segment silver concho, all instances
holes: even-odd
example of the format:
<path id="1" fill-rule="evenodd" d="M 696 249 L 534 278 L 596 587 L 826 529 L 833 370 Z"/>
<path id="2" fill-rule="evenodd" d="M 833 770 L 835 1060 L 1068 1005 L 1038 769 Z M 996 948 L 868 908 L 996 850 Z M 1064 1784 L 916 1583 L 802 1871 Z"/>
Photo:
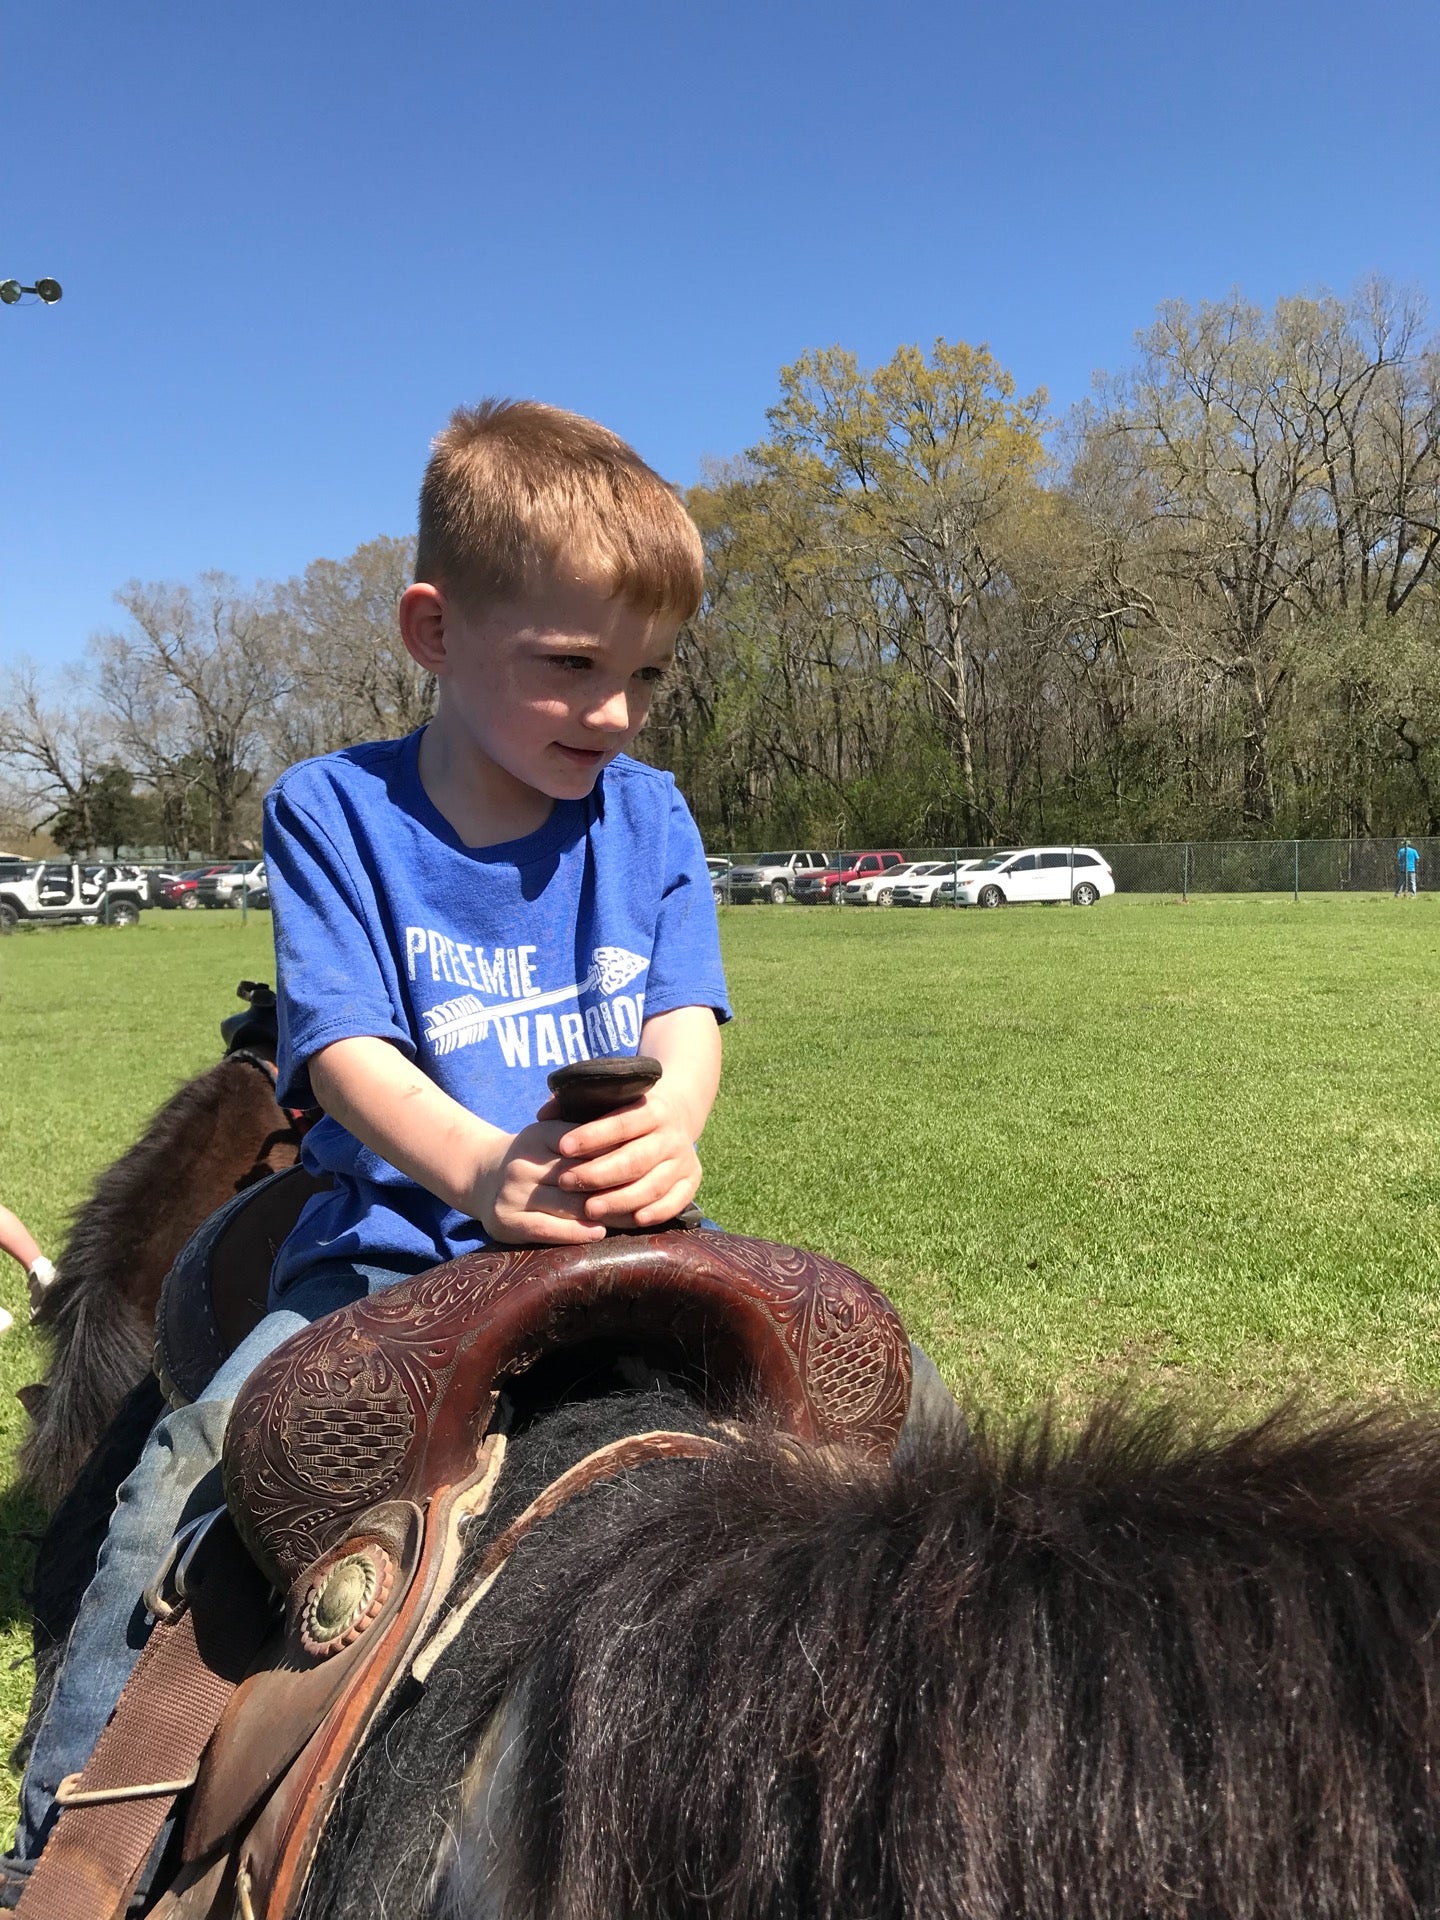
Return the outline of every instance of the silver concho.
<path id="1" fill-rule="evenodd" d="M 325 1658 L 352 1644 L 381 1612 L 393 1584 L 393 1568 L 389 1555 L 378 1543 L 367 1543 L 363 1548 L 343 1554 L 317 1574 L 306 1595 L 300 1619 L 300 1640 L 306 1651 L 316 1658 Z"/>

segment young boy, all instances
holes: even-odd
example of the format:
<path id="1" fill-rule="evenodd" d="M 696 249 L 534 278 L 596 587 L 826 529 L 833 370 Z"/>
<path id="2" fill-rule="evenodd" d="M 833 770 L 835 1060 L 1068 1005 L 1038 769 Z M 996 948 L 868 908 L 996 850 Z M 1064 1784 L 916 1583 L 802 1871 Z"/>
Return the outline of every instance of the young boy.
<path id="1" fill-rule="evenodd" d="M 26 1772 L 16 1853 L 23 1864 L 41 1851 L 61 1777 L 83 1768 L 149 1631 L 139 1598 L 178 1525 L 220 1503 L 214 1470 L 236 1389 L 279 1340 L 322 1313 L 437 1263 L 492 1243 L 581 1242 L 670 1220 L 697 1192 L 701 1171 L 695 1149 L 719 1084 L 719 1022 L 729 1018 L 711 889 L 699 836 L 671 777 L 625 758 L 703 587 L 700 537 L 673 492 L 621 440 L 590 421 L 535 404 L 489 403 L 458 413 L 437 441 L 422 487 L 416 577 L 398 609 L 406 648 L 437 679 L 436 717 L 416 736 L 349 749 L 290 769 L 267 799 L 265 843 L 279 970 L 281 1101 L 324 1107 L 304 1155 L 333 1185 L 309 1203 L 274 1264 L 268 1316 L 232 1356 L 200 1401 L 162 1419 L 122 1493 Z M 663 1062 L 663 1079 L 630 1110 L 576 1127 L 552 1119 L 545 1080 L 554 1065 L 603 1054 L 646 1052 Z"/>

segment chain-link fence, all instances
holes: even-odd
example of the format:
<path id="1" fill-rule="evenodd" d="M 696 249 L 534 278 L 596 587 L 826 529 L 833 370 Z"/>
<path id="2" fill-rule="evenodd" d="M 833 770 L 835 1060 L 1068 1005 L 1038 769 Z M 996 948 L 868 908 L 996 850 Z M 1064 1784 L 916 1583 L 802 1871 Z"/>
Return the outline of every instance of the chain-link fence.
<path id="1" fill-rule="evenodd" d="M 1440 837 L 1419 837 L 1402 842 L 1394 839 L 1266 840 L 1111 846 L 1098 849 L 1113 868 L 1118 890 L 1187 893 L 1399 891 L 1402 873 L 1408 870 L 1408 858 L 1402 861 L 1402 848 L 1414 849 L 1416 884 L 1440 883 Z"/>
<path id="2" fill-rule="evenodd" d="M 968 877 L 982 861 L 1004 887 L 1002 868 L 1016 857 L 1049 855 L 1055 870 L 1048 892 L 1043 883 L 1034 898 L 1063 897 L 1085 881 L 1079 856 L 1096 853 L 1111 871 L 1116 892 L 1178 895 L 1230 893 L 1397 892 L 1440 886 L 1440 835 L 1406 839 L 1250 840 L 1035 846 L 1028 848 L 961 847 L 908 849 L 905 854 L 906 871 L 855 872 L 862 855 L 846 850 L 793 848 L 711 854 L 711 869 L 718 902 L 735 904 L 809 902 L 944 906 L 957 904 Z"/>

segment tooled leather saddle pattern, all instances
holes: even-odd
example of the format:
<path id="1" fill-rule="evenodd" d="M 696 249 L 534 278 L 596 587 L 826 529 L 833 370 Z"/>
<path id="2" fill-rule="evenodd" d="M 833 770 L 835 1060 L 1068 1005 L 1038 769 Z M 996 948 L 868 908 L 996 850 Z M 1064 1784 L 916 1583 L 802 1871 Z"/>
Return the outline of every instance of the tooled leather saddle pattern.
<path id="1" fill-rule="evenodd" d="M 843 1265 L 794 1247 L 736 1236 L 725 1236 L 725 1254 L 730 1263 L 754 1282 L 777 1329 L 795 1354 L 809 1400 L 826 1421 L 828 1439 L 836 1440 L 899 1428 L 908 1406 L 908 1372 L 902 1381 L 896 1368 L 893 1343 L 898 1325 L 891 1304 L 868 1282 Z"/>
<path id="2" fill-rule="evenodd" d="M 718 1232 L 617 1238 L 582 1248 L 494 1250 L 461 1258 L 331 1314 L 283 1344 L 252 1374 L 237 1404 L 226 1441 L 226 1492 L 238 1527 L 261 1566 L 287 1582 L 340 1538 L 351 1521 L 385 1499 L 420 1498 L 478 1446 L 489 1417 L 489 1390 L 497 1377 L 517 1373 L 554 1343 L 558 1316 L 623 1304 L 635 1317 L 648 1294 L 663 1316 L 702 1300 L 711 1330 L 733 1321 L 759 1362 L 760 1385 L 792 1430 L 821 1443 L 851 1445 L 871 1454 L 892 1449 L 909 1404 L 909 1344 L 889 1300 L 859 1274 L 816 1253 Z"/>
<path id="3" fill-rule="evenodd" d="M 293 1573 L 315 1560 L 354 1517 L 364 1514 L 404 1484 L 411 1456 L 423 1453 L 431 1417 L 467 1348 L 477 1339 L 487 1306 L 519 1280 L 526 1254 L 495 1257 L 495 1273 L 474 1273 L 472 1260 L 451 1263 L 329 1316 L 280 1347 L 246 1383 L 244 1408 L 259 1413 L 239 1469 L 226 1468 L 232 1508 L 243 1511 L 245 1536 L 263 1544 L 268 1558 Z"/>

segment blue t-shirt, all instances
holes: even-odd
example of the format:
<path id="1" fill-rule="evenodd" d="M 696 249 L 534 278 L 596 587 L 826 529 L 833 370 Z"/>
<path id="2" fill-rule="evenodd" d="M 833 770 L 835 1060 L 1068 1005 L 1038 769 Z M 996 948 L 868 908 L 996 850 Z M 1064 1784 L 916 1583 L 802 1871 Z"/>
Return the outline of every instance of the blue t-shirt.
<path id="1" fill-rule="evenodd" d="M 543 827 L 521 839 L 484 848 L 467 848 L 427 796 L 418 776 L 419 732 L 401 740 L 367 744 L 299 764 L 282 775 L 265 802 L 265 855 L 276 942 L 280 1033 L 278 1098 L 288 1106 L 313 1103 L 306 1064 L 321 1048 L 346 1037 L 387 1038 L 470 1112 L 511 1133 L 531 1123 L 548 1096 L 547 1075 L 557 1065 L 603 1055 L 637 1053 L 644 1017 L 695 1004 L 729 1018 L 712 890 L 697 829 L 671 776 L 622 756 L 608 764 L 585 801 L 557 801 Z M 333 1178 L 333 1190 L 311 1199 L 277 1257 L 271 1287 L 276 1295 L 323 1260 L 419 1267 L 489 1245 L 480 1223 L 446 1206 L 326 1116 L 305 1136 L 304 1164 Z"/>
<path id="2" fill-rule="evenodd" d="M 1402 870 L 1408 873 L 1416 871 L 1419 863 L 1418 849 L 1408 845 L 1399 850 L 1398 857 Z"/>

